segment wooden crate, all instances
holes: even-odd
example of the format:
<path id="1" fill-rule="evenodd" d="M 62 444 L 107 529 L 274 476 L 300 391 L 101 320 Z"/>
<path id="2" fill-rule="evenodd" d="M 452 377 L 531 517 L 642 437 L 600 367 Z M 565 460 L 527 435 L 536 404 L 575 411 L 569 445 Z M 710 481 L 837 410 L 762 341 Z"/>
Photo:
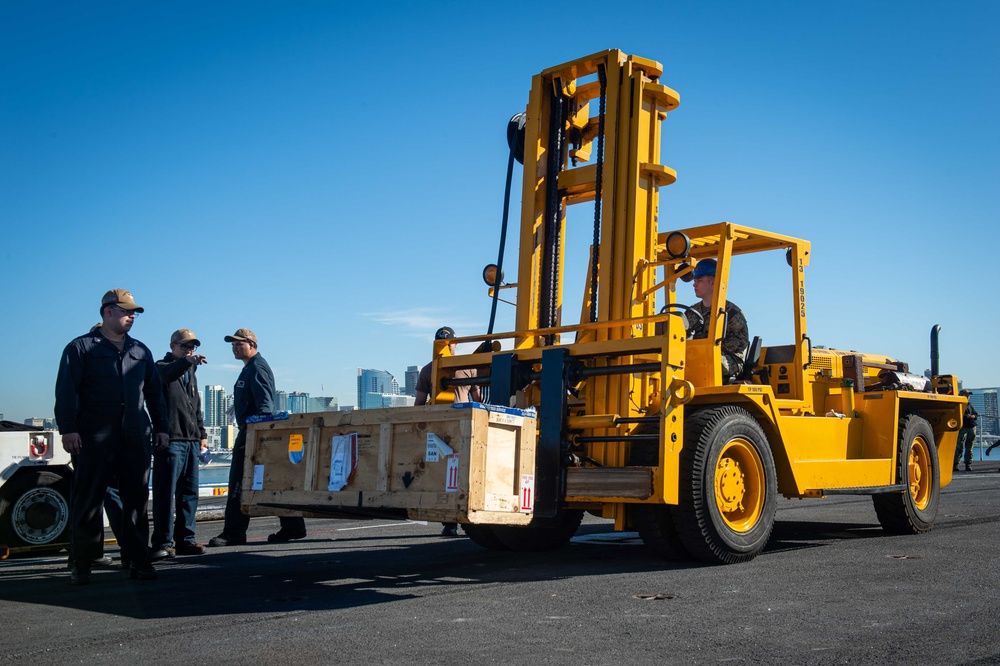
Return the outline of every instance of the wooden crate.
<path id="1" fill-rule="evenodd" d="M 534 477 L 536 426 L 534 412 L 470 403 L 460 406 L 447 405 L 298 414 L 287 419 L 249 425 L 242 497 L 243 510 L 250 515 L 379 516 L 448 522 L 523 525 L 531 521 Z M 331 485 L 331 470 L 341 471 L 349 458 L 354 467 L 345 486 Z M 350 435 L 355 435 L 356 459 L 343 451 Z"/>

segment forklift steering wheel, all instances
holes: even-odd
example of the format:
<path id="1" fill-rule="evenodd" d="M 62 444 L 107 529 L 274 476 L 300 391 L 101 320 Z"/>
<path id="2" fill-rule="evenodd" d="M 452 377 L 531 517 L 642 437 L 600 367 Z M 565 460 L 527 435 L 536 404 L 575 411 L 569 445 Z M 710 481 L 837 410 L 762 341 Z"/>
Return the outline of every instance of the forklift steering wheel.
<path id="1" fill-rule="evenodd" d="M 674 303 L 664 305 L 659 314 L 671 313 L 681 316 L 685 324 L 685 329 L 689 332 L 702 326 L 704 322 L 704 318 L 700 312 L 691 306 L 678 303 Z M 680 312 L 671 312 L 671 310 L 680 310 Z"/>

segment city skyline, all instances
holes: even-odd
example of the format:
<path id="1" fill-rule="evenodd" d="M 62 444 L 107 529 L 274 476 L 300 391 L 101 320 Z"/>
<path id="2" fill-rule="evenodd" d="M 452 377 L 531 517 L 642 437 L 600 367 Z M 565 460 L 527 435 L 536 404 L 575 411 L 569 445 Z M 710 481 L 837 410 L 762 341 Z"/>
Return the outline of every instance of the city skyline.
<path id="1" fill-rule="evenodd" d="M 236 432 L 222 432 L 233 427 L 226 422 L 226 409 L 232 405 L 232 396 L 220 385 L 209 385 L 202 388 L 204 420 L 209 434 L 209 446 L 226 448 Z M 985 443 L 991 443 L 1000 438 L 1000 386 L 965 389 L 972 392 L 969 401 L 979 415 L 976 428 L 976 440 Z M 357 409 L 363 408 L 351 405 L 339 405 L 335 396 L 311 396 L 306 392 L 288 392 L 278 389 L 275 411 L 287 411 L 291 413 L 308 413 Z M 378 394 L 378 408 L 408 406 L 413 404 L 411 395 L 404 392 L 395 394 Z M 53 417 L 30 416 L 20 420 L 8 418 L 0 411 L 0 419 L 37 427 L 56 428 Z M 359 388 L 363 374 L 370 382 L 375 376 L 376 384 L 380 375 L 393 376 L 386 371 L 357 368 Z M 296 395 L 304 400 L 294 405 L 282 401 L 282 396 Z M 411 399 L 394 403 L 392 398 L 404 398 Z M 399 387 L 394 379 L 387 385 Z M 407 366 L 408 373 L 417 366 Z M 305 405 L 305 409 L 300 410 L 293 407 Z"/>
<path id="2" fill-rule="evenodd" d="M 288 411 L 294 413 L 304 413 L 362 408 L 356 405 L 341 404 L 338 396 L 329 395 L 315 396 L 307 391 L 276 389 L 276 398 L 275 411 Z M 225 415 L 233 400 L 232 389 L 219 384 L 208 384 L 201 387 L 202 407 L 206 427 L 220 427 L 225 425 Z M 409 365 L 404 373 L 406 383 L 402 387 L 390 371 L 357 368 L 359 382 L 362 370 L 375 373 L 383 373 L 392 379 L 388 386 L 398 392 L 385 395 L 414 397 L 415 393 L 410 393 L 411 384 L 415 392 L 416 375 L 419 371 L 419 366 Z M 47 415 L 33 414 L 23 416 L 12 414 L 5 416 L 5 412 L 0 405 L 0 419 L 31 425 L 30 421 L 55 422 L 51 413 Z M 398 402 L 394 404 L 380 404 L 379 407 L 388 406 L 407 406 Z"/>

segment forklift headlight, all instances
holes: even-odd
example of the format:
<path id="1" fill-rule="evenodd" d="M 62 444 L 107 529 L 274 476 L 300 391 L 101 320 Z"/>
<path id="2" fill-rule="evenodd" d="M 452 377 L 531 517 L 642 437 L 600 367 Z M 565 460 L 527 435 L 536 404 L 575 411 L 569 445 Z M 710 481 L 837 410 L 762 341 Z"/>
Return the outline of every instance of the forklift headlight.
<path id="1" fill-rule="evenodd" d="M 497 265 L 493 264 L 489 264 L 484 268 L 482 273 L 484 281 L 488 286 L 493 287 L 499 286 L 503 281 L 504 276 L 502 271 L 499 271 Z"/>
<path id="2" fill-rule="evenodd" d="M 674 259 L 688 258 L 691 247 L 691 243 L 689 238 L 682 232 L 674 231 L 667 236 L 666 243 L 666 250 L 669 256 Z"/>

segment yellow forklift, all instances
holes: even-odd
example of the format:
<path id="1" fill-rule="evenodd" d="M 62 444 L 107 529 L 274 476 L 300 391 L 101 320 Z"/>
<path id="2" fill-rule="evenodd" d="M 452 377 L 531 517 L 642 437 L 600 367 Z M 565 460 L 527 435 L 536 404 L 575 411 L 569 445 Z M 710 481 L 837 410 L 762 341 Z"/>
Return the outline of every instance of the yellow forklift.
<path id="1" fill-rule="evenodd" d="M 765 547 L 773 527 L 777 497 L 816 498 L 838 494 L 870 494 L 879 523 L 891 533 L 920 533 L 934 527 L 942 487 L 951 481 L 951 461 L 965 403 L 953 378 L 937 369 L 937 326 L 931 333 L 932 378 L 911 374 L 906 364 L 888 356 L 814 346 L 807 332 L 806 272 L 811 254 L 808 241 L 725 222 L 659 231 L 659 191 L 677 177 L 660 159 L 662 126 L 680 96 L 661 82 L 661 64 L 612 49 L 547 69 L 534 77 L 526 110 L 510 120 L 508 194 L 515 160 L 524 164 L 516 283 L 503 282 L 503 239 L 498 262 L 483 271 L 494 303 L 487 333 L 434 343 L 430 406 L 344 413 L 306 414 L 251 427 L 243 504 L 248 513 L 393 517 L 460 522 L 473 541 L 496 550 L 545 550 L 567 544 L 586 512 L 613 521 L 616 530 L 635 530 L 661 557 L 733 564 L 753 558 Z M 735 364 L 724 362 L 725 344 L 735 324 L 726 310 L 733 258 L 763 253 L 763 260 L 787 266 L 788 339 L 764 341 L 755 336 Z M 563 310 L 567 239 L 583 234 L 588 244 L 579 321 L 568 322 Z M 709 309 L 683 304 L 691 297 L 677 289 L 714 262 Z M 493 332 L 499 300 L 516 303 L 515 331 Z M 456 386 L 480 385 L 487 404 L 452 405 Z M 451 342 L 475 343 L 475 353 L 451 355 Z M 574 205 L 588 214 L 567 216 Z"/>

